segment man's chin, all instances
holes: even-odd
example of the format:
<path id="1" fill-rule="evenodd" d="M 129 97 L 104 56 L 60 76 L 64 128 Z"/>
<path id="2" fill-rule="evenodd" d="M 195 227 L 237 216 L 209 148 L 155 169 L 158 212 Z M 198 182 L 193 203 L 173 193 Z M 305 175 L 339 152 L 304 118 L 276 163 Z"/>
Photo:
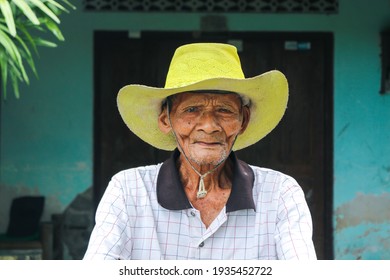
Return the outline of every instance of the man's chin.
<path id="1" fill-rule="evenodd" d="M 197 164 L 200 165 L 214 165 L 214 166 L 218 165 L 223 161 L 226 159 L 226 151 L 220 149 L 216 150 L 212 149 L 206 149 L 202 151 L 197 150 L 197 152 L 191 155 L 191 160 Z"/>

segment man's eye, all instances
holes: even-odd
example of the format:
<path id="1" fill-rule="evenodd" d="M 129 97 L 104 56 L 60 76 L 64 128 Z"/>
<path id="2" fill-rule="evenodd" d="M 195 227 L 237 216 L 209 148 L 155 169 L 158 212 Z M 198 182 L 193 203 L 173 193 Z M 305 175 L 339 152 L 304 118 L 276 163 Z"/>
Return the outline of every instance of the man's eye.
<path id="1" fill-rule="evenodd" d="M 197 111 L 197 107 L 188 107 L 188 109 L 187 107 L 185 111 L 189 113 L 192 113 Z"/>
<path id="2" fill-rule="evenodd" d="M 230 112 L 232 111 L 227 108 L 219 108 L 218 111 L 222 113 L 232 113 Z"/>

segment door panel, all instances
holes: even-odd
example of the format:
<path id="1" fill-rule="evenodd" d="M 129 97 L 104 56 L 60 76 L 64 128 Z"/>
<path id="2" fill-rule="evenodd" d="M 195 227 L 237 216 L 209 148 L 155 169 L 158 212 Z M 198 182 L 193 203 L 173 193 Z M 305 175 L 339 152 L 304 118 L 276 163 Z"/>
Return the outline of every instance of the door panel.
<path id="1" fill-rule="evenodd" d="M 324 141 L 326 133 L 325 118 L 325 103 L 324 99 L 326 95 L 324 85 L 326 76 L 324 72 L 325 66 L 325 46 L 322 38 L 318 38 L 294 36 L 286 36 L 280 37 L 263 38 L 245 43 L 242 55 L 242 62 L 247 76 L 253 76 L 257 73 L 273 69 L 281 70 L 287 77 L 289 81 L 289 101 L 286 113 L 279 126 L 260 142 L 237 153 L 239 157 L 250 163 L 279 170 L 294 177 L 303 188 L 313 217 L 314 234 L 313 238 L 319 258 L 324 258 L 325 234 L 325 225 L 324 221 L 325 207 L 324 203 L 327 198 L 325 192 L 325 165 L 324 154 L 325 150 Z M 304 49 L 285 50 L 285 45 L 293 42 L 308 46 Z"/>
<path id="2" fill-rule="evenodd" d="M 332 36 L 328 34 L 296 33 L 275 33 L 245 32 L 203 33 L 177 32 L 153 32 L 143 33 L 141 38 L 129 38 L 126 32 L 95 32 L 95 87 L 94 190 L 96 205 L 100 199 L 110 178 L 117 172 L 123 169 L 162 162 L 169 156 L 169 152 L 157 150 L 145 143 L 128 130 L 119 116 L 116 105 L 116 96 L 119 89 L 126 84 L 135 83 L 163 87 L 170 60 L 176 47 L 186 43 L 203 41 L 226 42 L 233 42 L 238 45 L 242 65 L 246 77 L 251 77 L 272 69 L 277 69 L 285 73 L 289 81 L 290 94 L 288 108 L 279 126 L 261 141 L 237 153 L 238 157 L 251 164 L 276 169 L 294 177 L 303 188 L 313 217 L 314 233 L 313 237 L 319 259 L 333 259 L 332 229 L 331 225 L 332 203 L 332 123 L 331 119 L 332 111 Z"/>

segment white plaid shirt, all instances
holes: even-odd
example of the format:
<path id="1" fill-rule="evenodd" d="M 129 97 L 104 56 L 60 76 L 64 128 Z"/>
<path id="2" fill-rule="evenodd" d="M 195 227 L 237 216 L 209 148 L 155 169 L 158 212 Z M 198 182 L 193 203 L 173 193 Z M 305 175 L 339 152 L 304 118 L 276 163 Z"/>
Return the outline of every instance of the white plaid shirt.
<path id="1" fill-rule="evenodd" d="M 217 259 L 317 259 L 312 240 L 312 219 L 302 189 L 293 178 L 273 170 L 251 166 L 237 159 L 233 152 L 230 157 L 234 164 L 233 184 L 231 194 L 226 205 L 207 229 L 202 222 L 199 211 L 192 207 L 183 190 L 175 164 L 175 158 L 179 155 L 177 150 L 170 159 L 162 164 L 125 170 L 115 175 L 109 184 L 97 209 L 96 221 L 84 259 L 196 259 L 200 260 Z"/>

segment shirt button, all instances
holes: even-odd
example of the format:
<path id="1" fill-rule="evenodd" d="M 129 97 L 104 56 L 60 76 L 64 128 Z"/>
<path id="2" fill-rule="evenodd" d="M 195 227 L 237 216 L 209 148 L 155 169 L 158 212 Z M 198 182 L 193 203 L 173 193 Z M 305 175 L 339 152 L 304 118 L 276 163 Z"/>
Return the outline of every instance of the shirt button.
<path id="1" fill-rule="evenodd" d="M 194 211 L 191 211 L 191 216 L 195 217 L 196 215 Z"/>
<path id="2" fill-rule="evenodd" d="M 204 242 L 202 242 L 199 244 L 199 248 L 202 248 L 204 246 Z"/>

